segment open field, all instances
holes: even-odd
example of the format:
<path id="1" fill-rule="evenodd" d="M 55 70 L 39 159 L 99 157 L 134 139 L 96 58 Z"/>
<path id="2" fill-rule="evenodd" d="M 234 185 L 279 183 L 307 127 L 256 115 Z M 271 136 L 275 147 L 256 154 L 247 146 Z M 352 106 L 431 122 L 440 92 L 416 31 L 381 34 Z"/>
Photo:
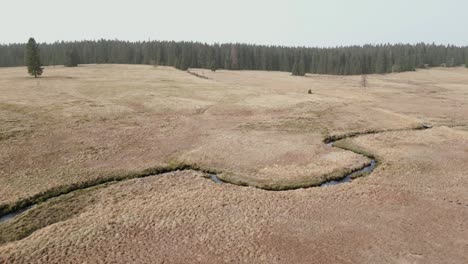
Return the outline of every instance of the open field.
<path id="1" fill-rule="evenodd" d="M 190 262 L 210 263 L 231 262 L 268 263 L 468 263 L 468 70 L 464 68 L 438 68 L 398 74 L 368 76 L 369 87 L 359 87 L 360 76 L 310 75 L 296 78 L 284 72 L 190 70 L 208 79 L 166 67 L 126 65 L 87 65 L 76 68 L 47 67 L 43 79 L 28 78 L 24 68 L 0 68 L 0 211 L 4 213 L 50 196 L 58 196 L 40 204 L 8 222 L 0 224 L 0 263 L 66 263 L 106 261 L 112 263 L 145 262 L 183 263 Z M 369 177 L 357 178 L 350 183 L 327 187 L 297 188 L 315 186 L 368 165 L 374 156 L 380 163 Z M 380 132 L 345 139 L 335 143 L 336 148 L 324 144 L 324 139 L 365 132 Z M 130 179 L 62 195 L 58 194 L 108 181 Z M 214 184 L 202 171 L 210 171 L 229 184 Z M 433 125 L 433 129 L 415 130 L 425 123 Z M 265 190 L 298 189 L 278 192 Z"/>

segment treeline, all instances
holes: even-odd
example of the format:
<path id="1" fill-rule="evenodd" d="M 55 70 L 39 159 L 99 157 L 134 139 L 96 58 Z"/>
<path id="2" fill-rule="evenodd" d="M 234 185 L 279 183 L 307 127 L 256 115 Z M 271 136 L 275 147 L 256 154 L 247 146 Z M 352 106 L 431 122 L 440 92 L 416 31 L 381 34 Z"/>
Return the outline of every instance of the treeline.
<path id="1" fill-rule="evenodd" d="M 41 60 L 44 65 L 61 65 L 69 63 L 71 53 L 82 64 L 98 63 L 147 64 L 173 66 L 179 69 L 198 68 L 244 70 L 289 71 L 296 75 L 310 73 L 348 75 L 410 71 L 420 68 L 439 66 L 453 67 L 468 64 L 468 47 L 464 47 L 429 44 L 422 43 L 414 45 L 405 44 L 385 45 L 372 45 L 326 48 L 286 47 L 282 46 L 268 46 L 244 44 L 207 44 L 195 42 L 155 41 L 132 42 L 113 40 L 100 40 L 96 41 L 60 42 L 48 44 L 39 44 Z M 17 66 L 24 66 L 25 44 L 0 45 L 0 67 Z"/>

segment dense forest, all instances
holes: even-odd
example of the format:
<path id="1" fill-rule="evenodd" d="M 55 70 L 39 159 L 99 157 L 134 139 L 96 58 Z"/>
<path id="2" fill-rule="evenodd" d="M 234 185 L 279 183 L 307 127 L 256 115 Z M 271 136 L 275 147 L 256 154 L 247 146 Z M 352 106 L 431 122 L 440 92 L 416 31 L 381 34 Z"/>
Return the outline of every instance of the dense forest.
<path id="1" fill-rule="evenodd" d="M 439 66 L 453 67 L 468 64 L 468 47 L 448 46 L 422 43 L 414 45 L 405 44 L 387 45 L 372 45 L 324 48 L 269 46 L 242 44 L 207 44 L 195 42 L 155 41 L 132 42 L 115 40 L 99 40 L 97 41 L 60 42 L 48 44 L 44 43 L 39 45 L 41 60 L 44 65 L 61 65 L 70 63 L 70 56 L 74 56 L 74 60 L 81 64 L 100 63 L 146 64 L 174 66 L 179 69 L 197 68 L 247 70 L 287 71 L 297 75 L 308 73 L 347 75 L 410 71 L 420 68 Z M 0 67 L 17 66 L 25 66 L 25 52 L 26 44 L 9 44 L 0 46 Z"/>

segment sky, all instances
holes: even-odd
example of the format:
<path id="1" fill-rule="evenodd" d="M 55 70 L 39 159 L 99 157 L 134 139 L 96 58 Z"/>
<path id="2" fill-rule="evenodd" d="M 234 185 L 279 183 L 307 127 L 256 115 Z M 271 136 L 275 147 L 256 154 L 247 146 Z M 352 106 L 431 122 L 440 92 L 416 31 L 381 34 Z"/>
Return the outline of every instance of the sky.
<path id="1" fill-rule="evenodd" d="M 39 0 L 1 0 L 0 29 L 0 43 L 11 43 L 26 42 L 29 37 L 33 37 L 39 42 L 45 42 L 102 39 L 115 39 L 135 41 L 142 40 L 181 40 L 214 43 L 234 42 L 273 45 L 327 47 L 346 45 L 354 45 L 388 43 L 413 43 L 422 42 L 443 44 L 468 45 L 468 0 L 308 0 L 198 0 L 194 1 L 160 0 Z"/>

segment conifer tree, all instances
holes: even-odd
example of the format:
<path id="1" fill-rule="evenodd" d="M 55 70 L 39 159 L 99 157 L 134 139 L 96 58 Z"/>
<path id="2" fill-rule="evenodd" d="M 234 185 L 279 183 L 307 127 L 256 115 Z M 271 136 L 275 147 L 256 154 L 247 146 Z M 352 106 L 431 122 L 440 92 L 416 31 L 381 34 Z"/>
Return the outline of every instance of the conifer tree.
<path id="1" fill-rule="evenodd" d="M 28 69 L 28 73 L 36 78 L 42 75 L 43 71 L 43 70 L 40 59 L 39 49 L 38 45 L 34 39 L 35 38 L 30 38 L 27 44 L 25 57 L 26 61 L 25 60 Z"/>
<path id="2" fill-rule="evenodd" d="M 295 60 L 292 68 L 292 75 L 296 76 L 299 75 L 298 72 L 298 64 L 297 60 Z"/>
<path id="3" fill-rule="evenodd" d="M 299 59 L 296 57 L 295 61 L 293 65 L 292 71 L 292 75 L 297 76 L 304 76 L 305 74 L 305 67 L 304 56 L 301 54 Z"/>
<path id="4" fill-rule="evenodd" d="M 302 55 L 301 57 L 298 64 L 298 75 L 301 76 L 305 76 L 305 65 L 304 58 Z"/>
<path id="5" fill-rule="evenodd" d="M 77 48 L 71 48 L 67 53 L 65 65 L 67 67 L 74 67 L 78 66 L 79 62 L 79 58 L 78 51 L 75 49 Z"/>
<path id="6" fill-rule="evenodd" d="M 231 50 L 230 57 L 231 69 L 234 70 L 239 70 L 238 54 L 237 47 L 236 45 L 232 45 Z"/>
<path id="7" fill-rule="evenodd" d="M 214 60 L 212 60 L 211 63 L 210 67 L 211 71 L 215 72 L 217 69 L 216 61 Z"/>
<path id="8" fill-rule="evenodd" d="M 383 48 L 380 48 L 377 55 L 375 65 L 376 65 L 375 72 L 381 74 L 386 73 L 387 71 L 387 64 L 385 50 L 384 52 Z"/>

